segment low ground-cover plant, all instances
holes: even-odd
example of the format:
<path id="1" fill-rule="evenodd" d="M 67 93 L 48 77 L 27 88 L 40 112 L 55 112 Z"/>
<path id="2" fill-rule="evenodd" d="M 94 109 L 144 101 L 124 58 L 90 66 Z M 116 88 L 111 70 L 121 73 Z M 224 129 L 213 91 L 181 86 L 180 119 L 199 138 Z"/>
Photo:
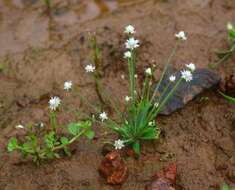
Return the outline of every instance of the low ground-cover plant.
<path id="1" fill-rule="evenodd" d="M 161 94 L 159 94 L 159 89 L 168 69 L 169 64 L 177 49 L 179 44 L 187 39 L 186 34 L 182 31 L 175 35 L 177 39 L 176 46 L 169 57 L 159 82 L 156 87 L 153 84 L 153 74 L 155 67 L 154 65 L 146 69 L 144 73 L 145 77 L 143 84 L 140 88 L 137 88 L 137 76 L 136 72 L 137 60 L 137 49 L 140 45 L 139 40 L 135 39 L 134 35 L 136 32 L 133 26 L 130 25 L 125 28 L 125 33 L 128 37 L 125 43 L 125 46 L 127 50 L 124 54 L 124 59 L 127 60 L 127 64 L 129 76 L 129 94 L 124 99 L 126 102 L 126 110 L 123 114 L 117 107 L 113 107 L 116 114 L 116 120 L 111 119 L 106 112 L 102 110 L 99 114 L 99 119 L 102 123 L 104 125 L 108 127 L 116 133 L 117 133 L 120 139 L 116 140 L 114 143 L 115 149 L 121 149 L 127 145 L 131 146 L 135 152 L 135 153 L 140 154 L 141 148 L 141 142 L 147 140 L 154 140 L 159 138 L 160 130 L 155 121 L 157 116 L 182 82 L 190 82 L 193 78 L 192 74 L 195 69 L 195 65 L 193 63 L 186 65 L 186 69 L 181 71 L 181 77 L 177 77 L 173 74 L 169 76 L 169 83 L 164 88 Z M 95 77 L 100 70 L 96 70 L 96 63 L 85 66 L 85 72 L 92 73 Z M 101 94 L 106 94 L 104 88 Z M 96 76 L 96 80 L 98 80 Z"/>
<path id="2" fill-rule="evenodd" d="M 226 50 L 220 51 L 216 51 L 217 57 L 220 59 L 217 62 L 210 66 L 214 66 L 212 67 L 219 65 L 221 63 L 226 61 L 234 55 L 235 51 L 235 27 L 230 23 L 227 24 L 228 36 L 228 42 L 229 48 Z"/>
<path id="3" fill-rule="evenodd" d="M 50 121 L 49 128 L 42 123 L 35 125 L 29 125 L 25 127 L 21 125 L 16 126 L 17 129 L 26 130 L 26 136 L 20 138 L 12 137 L 8 143 L 7 148 L 9 152 L 16 151 L 20 152 L 24 158 L 31 157 L 33 161 L 38 165 L 42 160 L 46 159 L 50 159 L 59 158 L 61 150 L 68 156 L 72 155 L 71 154 L 69 149 L 69 145 L 73 143 L 77 140 L 82 136 L 84 136 L 91 140 L 94 136 L 94 132 L 92 130 L 92 122 L 89 120 L 71 123 L 65 126 L 67 128 L 68 134 L 62 134 L 57 131 L 63 127 L 57 124 L 57 112 L 61 103 L 60 97 L 52 97 L 49 102 L 50 116 Z M 72 86 L 72 81 L 68 81 L 64 83 L 64 90 L 70 90 Z"/>

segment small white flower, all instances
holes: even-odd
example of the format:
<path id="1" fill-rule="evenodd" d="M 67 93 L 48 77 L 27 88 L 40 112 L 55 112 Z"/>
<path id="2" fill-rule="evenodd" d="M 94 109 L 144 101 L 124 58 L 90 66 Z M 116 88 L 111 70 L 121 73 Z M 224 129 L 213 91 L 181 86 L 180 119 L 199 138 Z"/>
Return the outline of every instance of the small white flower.
<path id="1" fill-rule="evenodd" d="M 124 53 L 124 58 L 127 59 L 131 58 L 132 55 L 130 51 L 128 51 Z"/>
<path id="2" fill-rule="evenodd" d="M 138 76 L 136 73 L 134 76 L 137 80 Z"/>
<path id="3" fill-rule="evenodd" d="M 182 72 L 181 70 L 181 76 L 184 80 L 185 79 L 186 82 L 189 82 L 194 79 L 193 78 L 191 71 L 187 70 L 183 70 Z"/>
<path id="4" fill-rule="evenodd" d="M 125 79 L 125 75 L 123 73 L 121 76 L 121 79 L 125 80 L 123 79 Z"/>
<path id="5" fill-rule="evenodd" d="M 129 25 L 125 27 L 125 29 L 124 33 L 131 34 L 132 34 L 136 33 L 135 28 L 131 25 Z"/>
<path id="6" fill-rule="evenodd" d="M 148 123 L 148 125 L 153 127 L 155 125 L 155 121 L 152 121 Z"/>
<path id="7" fill-rule="evenodd" d="M 124 143 L 125 142 L 119 139 L 114 142 L 114 146 L 116 150 L 119 150 L 125 147 Z"/>
<path id="8" fill-rule="evenodd" d="M 64 90 L 69 91 L 72 87 L 72 81 L 68 81 L 64 82 Z"/>
<path id="9" fill-rule="evenodd" d="M 176 78 L 176 76 L 172 75 L 169 77 L 170 82 L 175 82 Z"/>
<path id="10" fill-rule="evenodd" d="M 234 29 L 233 28 L 233 25 L 229 22 L 227 25 L 227 29 L 230 30 Z"/>
<path id="11" fill-rule="evenodd" d="M 135 90 L 134 89 L 134 94 L 136 94 L 137 96 L 137 91 Z"/>
<path id="12" fill-rule="evenodd" d="M 44 123 L 40 122 L 41 123 L 38 123 L 37 122 L 36 127 L 41 128 L 45 127 L 44 126 Z"/>
<path id="13" fill-rule="evenodd" d="M 52 111 L 56 110 L 58 106 L 59 106 L 61 102 L 60 98 L 55 96 L 56 97 L 51 97 L 51 99 L 49 101 L 49 106 Z"/>
<path id="14" fill-rule="evenodd" d="M 14 127 L 17 129 L 24 129 L 24 126 L 20 124 Z"/>
<path id="15" fill-rule="evenodd" d="M 183 41 L 187 40 L 187 39 L 186 35 L 184 31 L 180 31 L 179 33 L 175 34 L 175 37 L 181 40 L 185 40 Z"/>
<path id="16" fill-rule="evenodd" d="M 95 70 L 95 66 L 94 66 L 90 64 L 91 65 L 86 65 L 85 69 L 87 73 L 92 72 L 96 71 Z"/>
<path id="17" fill-rule="evenodd" d="M 139 47 L 139 40 L 133 39 L 135 38 L 131 38 L 127 40 L 125 44 L 127 49 L 131 49 L 132 50 Z"/>
<path id="18" fill-rule="evenodd" d="M 151 68 L 147 68 L 145 71 L 146 74 L 151 76 L 152 74 L 152 72 Z"/>
<path id="19" fill-rule="evenodd" d="M 103 122 L 108 119 L 108 117 L 106 113 L 107 112 L 103 112 L 101 113 L 100 113 L 99 117 L 102 122 Z"/>
<path id="20" fill-rule="evenodd" d="M 195 64 L 191 63 L 190 64 L 186 64 L 186 67 L 192 71 L 192 72 L 195 71 L 196 67 Z"/>
<path id="21" fill-rule="evenodd" d="M 126 96 L 125 99 L 126 102 L 129 102 L 132 98 L 128 96 Z"/>
<path id="22" fill-rule="evenodd" d="M 156 109 L 159 105 L 159 103 L 157 101 L 155 104 L 154 102 L 154 106 Z"/>

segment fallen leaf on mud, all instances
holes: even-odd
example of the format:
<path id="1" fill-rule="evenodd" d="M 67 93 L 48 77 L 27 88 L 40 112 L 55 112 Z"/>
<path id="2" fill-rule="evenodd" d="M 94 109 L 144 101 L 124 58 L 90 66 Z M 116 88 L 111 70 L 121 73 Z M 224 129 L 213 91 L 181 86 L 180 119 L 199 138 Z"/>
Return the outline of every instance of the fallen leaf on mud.
<path id="1" fill-rule="evenodd" d="M 193 74 L 193 80 L 189 82 L 182 82 L 178 88 L 165 106 L 160 113 L 160 114 L 164 115 L 168 115 L 175 111 L 184 107 L 187 103 L 193 99 L 198 95 L 204 91 L 204 90 L 209 89 L 217 85 L 220 81 L 220 76 L 215 73 L 210 71 L 206 69 L 197 69 Z M 160 86 L 158 94 L 161 94 L 164 90 L 167 84 L 169 84 L 169 76 L 175 72 L 170 72 L 170 69 L 169 69 Z M 181 76 L 181 75 L 180 71 L 175 74 L 177 81 Z M 168 94 L 172 88 L 174 84 L 172 84 L 166 94 Z"/>
<path id="2" fill-rule="evenodd" d="M 103 159 L 99 168 L 99 170 L 100 174 L 106 178 L 108 184 L 115 185 L 120 185 L 124 183 L 128 176 L 128 169 L 123 160 L 121 157 L 120 153 L 116 151 L 113 151 L 106 155 L 104 159 Z"/>
<path id="3" fill-rule="evenodd" d="M 151 183 L 152 184 L 147 185 L 145 189 L 148 190 L 175 190 L 174 185 L 175 187 L 176 181 L 176 164 L 174 163 L 168 166 L 161 171 L 154 175 L 153 179 Z"/>
<path id="4" fill-rule="evenodd" d="M 234 97 L 235 95 L 235 73 L 229 76 L 226 76 L 222 77 L 222 78 L 219 85 L 221 91 L 227 93 L 229 95 Z"/>

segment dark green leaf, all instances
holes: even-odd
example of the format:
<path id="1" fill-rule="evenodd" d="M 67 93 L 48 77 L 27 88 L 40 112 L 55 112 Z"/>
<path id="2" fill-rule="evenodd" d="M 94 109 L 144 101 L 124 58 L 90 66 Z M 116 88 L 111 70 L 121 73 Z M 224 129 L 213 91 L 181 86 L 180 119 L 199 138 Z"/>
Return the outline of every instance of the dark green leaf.
<path id="1" fill-rule="evenodd" d="M 134 151 L 136 154 L 140 155 L 140 143 L 139 142 L 135 142 L 132 146 Z"/>
<path id="2" fill-rule="evenodd" d="M 153 140 L 157 138 L 158 136 L 158 134 L 156 128 L 150 127 L 146 129 L 145 129 L 141 135 L 141 137 L 140 138 L 144 140 Z"/>

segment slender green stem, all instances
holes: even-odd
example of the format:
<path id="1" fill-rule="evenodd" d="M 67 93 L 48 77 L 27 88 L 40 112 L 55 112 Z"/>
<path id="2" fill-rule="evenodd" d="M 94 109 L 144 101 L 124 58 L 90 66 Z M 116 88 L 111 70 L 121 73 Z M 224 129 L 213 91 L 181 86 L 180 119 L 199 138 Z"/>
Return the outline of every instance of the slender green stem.
<path id="1" fill-rule="evenodd" d="M 178 48 L 179 42 L 177 41 L 174 48 L 173 49 L 170 55 L 167 60 L 163 71 L 160 79 L 158 83 L 156 88 L 155 89 L 150 102 L 152 103 L 158 91 L 163 79 L 168 68 L 170 63 L 176 52 Z"/>
<path id="2" fill-rule="evenodd" d="M 57 125 L 56 118 L 56 112 L 52 111 L 50 113 L 50 124 L 53 131 L 56 132 Z"/>
<path id="3" fill-rule="evenodd" d="M 184 79 L 182 78 L 180 78 L 176 83 L 175 85 L 163 101 L 162 101 L 157 109 L 155 114 L 153 115 L 157 116 L 157 115 L 161 110 L 163 107 L 172 96 L 179 86 Z"/>

